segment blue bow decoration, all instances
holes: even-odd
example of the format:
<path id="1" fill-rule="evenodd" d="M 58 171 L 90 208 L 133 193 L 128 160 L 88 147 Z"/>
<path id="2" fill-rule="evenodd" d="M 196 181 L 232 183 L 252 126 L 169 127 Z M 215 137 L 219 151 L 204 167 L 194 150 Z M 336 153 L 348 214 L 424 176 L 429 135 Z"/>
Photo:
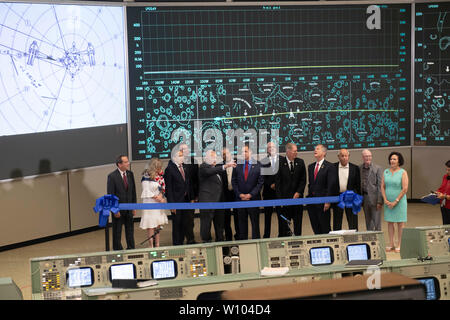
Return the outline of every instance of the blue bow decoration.
<path id="1" fill-rule="evenodd" d="M 353 214 L 357 215 L 356 214 L 360 211 L 361 211 L 361 207 L 363 200 L 363 196 L 359 195 L 352 191 L 346 191 L 342 193 L 341 193 L 339 197 L 339 201 L 338 205 L 341 209 L 348 208 L 352 208 Z"/>
<path id="2" fill-rule="evenodd" d="M 107 225 L 108 219 L 110 212 L 116 213 L 119 212 L 119 199 L 117 196 L 108 194 L 97 199 L 96 202 L 95 206 L 93 209 L 95 213 L 101 212 L 99 214 L 99 227 L 104 227 Z"/>

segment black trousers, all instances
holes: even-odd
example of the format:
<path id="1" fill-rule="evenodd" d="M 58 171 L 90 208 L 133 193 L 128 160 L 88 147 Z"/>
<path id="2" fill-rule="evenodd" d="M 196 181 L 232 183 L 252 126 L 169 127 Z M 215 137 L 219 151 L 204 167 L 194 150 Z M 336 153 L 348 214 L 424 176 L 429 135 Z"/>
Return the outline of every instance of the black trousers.
<path id="1" fill-rule="evenodd" d="M 303 210 L 303 206 L 285 206 L 281 208 L 281 213 L 289 222 L 292 221 L 294 225 L 293 230 L 295 236 L 301 236 L 302 230 Z M 280 217 L 280 214 L 278 214 L 279 230 L 279 237 L 285 237 L 290 235 L 290 231 L 289 226 L 287 221 Z"/>
<path id="2" fill-rule="evenodd" d="M 333 211 L 333 229 L 334 231 L 338 230 L 342 230 L 343 216 L 344 209 L 342 209 L 336 204 L 332 204 L 331 207 Z M 352 208 L 345 208 L 345 212 L 348 224 L 348 228 L 351 229 L 349 230 L 354 229 L 358 230 L 358 216 L 354 214 L 353 215 Z"/>
<path id="3" fill-rule="evenodd" d="M 328 234 L 331 230 L 331 225 L 330 221 L 331 217 L 330 209 L 324 212 L 324 204 L 311 204 L 307 206 L 307 208 L 309 217 L 314 234 Z"/>
<path id="4" fill-rule="evenodd" d="M 172 239 L 173 245 L 183 245 L 185 236 L 188 244 L 194 243 L 194 235 L 193 231 L 194 223 L 194 210 L 176 210 L 176 212 L 171 214 L 172 220 Z"/>
<path id="5" fill-rule="evenodd" d="M 193 232 L 194 226 L 194 217 L 195 209 L 190 209 L 188 210 L 181 210 L 183 211 L 182 216 L 182 224 L 184 231 L 184 237 L 186 238 L 186 242 L 187 244 L 191 244 L 195 243 L 194 230 Z"/>
<path id="6" fill-rule="evenodd" d="M 214 223 L 215 237 L 216 241 L 224 241 L 224 209 L 218 210 L 200 210 L 200 235 L 203 242 L 212 242 L 211 229 L 211 224 Z"/>
<path id="7" fill-rule="evenodd" d="M 270 238 L 271 231 L 272 215 L 274 211 L 277 213 L 278 221 L 278 233 L 280 236 L 280 223 L 284 223 L 278 219 L 280 219 L 279 213 L 280 214 L 281 212 L 281 207 L 277 206 L 279 207 L 264 207 L 264 233 L 263 237 L 266 238 Z"/>
<path id="8" fill-rule="evenodd" d="M 239 240 L 239 227 L 237 209 L 225 209 L 224 212 L 224 222 L 225 240 L 228 241 L 232 241 L 233 239 L 233 231 L 231 225 L 231 219 L 233 218 L 235 232 L 234 236 L 235 240 Z"/>
<path id="9" fill-rule="evenodd" d="M 248 240 L 248 217 L 250 217 L 251 224 L 252 228 L 252 239 L 259 239 L 260 237 L 259 219 L 260 209 L 258 208 L 238 208 L 238 216 L 239 230 L 240 234 L 239 236 L 239 240 Z"/>
<path id="10" fill-rule="evenodd" d="M 122 210 L 124 211 L 120 211 L 120 217 L 116 218 L 112 213 L 112 230 L 113 246 L 113 250 L 123 250 L 121 241 L 122 233 L 122 226 L 125 226 L 125 233 L 127 246 L 127 250 L 130 249 L 135 249 L 134 232 L 134 221 L 132 211 L 126 210 Z"/>
<path id="11" fill-rule="evenodd" d="M 450 209 L 444 208 L 446 207 L 441 207 L 442 218 L 444 226 L 445 225 L 450 224 Z"/>

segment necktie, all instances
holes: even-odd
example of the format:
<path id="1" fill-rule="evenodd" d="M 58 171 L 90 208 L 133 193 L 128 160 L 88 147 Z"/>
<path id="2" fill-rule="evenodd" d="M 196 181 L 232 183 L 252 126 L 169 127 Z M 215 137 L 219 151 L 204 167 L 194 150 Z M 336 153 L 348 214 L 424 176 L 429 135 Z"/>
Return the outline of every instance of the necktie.
<path id="1" fill-rule="evenodd" d="M 125 171 L 123 174 L 123 178 L 125 189 L 126 191 L 128 188 L 128 184 L 127 179 Z"/>
<path id="2" fill-rule="evenodd" d="M 245 167 L 244 176 L 246 182 L 248 175 L 248 161 L 245 161 Z"/>
<path id="3" fill-rule="evenodd" d="M 290 172 L 293 173 L 294 171 L 294 163 L 291 161 L 289 162 L 290 166 Z"/>
<path id="4" fill-rule="evenodd" d="M 316 178 L 317 174 L 319 170 L 319 162 L 317 162 L 316 165 L 314 173 L 314 181 Z"/>
<path id="5" fill-rule="evenodd" d="M 179 169 L 181 174 L 183 178 L 184 181 L 185 179 L 185 174 L 183 168 L 183 166 L 181 165 L 179 165 Z"/>

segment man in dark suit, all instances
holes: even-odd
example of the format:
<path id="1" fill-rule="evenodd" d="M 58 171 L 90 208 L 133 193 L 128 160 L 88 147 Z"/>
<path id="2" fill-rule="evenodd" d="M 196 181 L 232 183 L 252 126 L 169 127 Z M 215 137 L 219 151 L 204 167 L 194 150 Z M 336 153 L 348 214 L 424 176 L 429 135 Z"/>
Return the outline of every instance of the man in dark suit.
<path id="1" fill-rule="evenodd" d="M 239 234 L 238 215 L 236 209 L 224 209 L 224 221 L 225 241 L 231 241 L 233 237 L 233 232 L 231 226 L 231 218 L 233 217 L 235 233 L 235 240 L 239 240 Z M 221 173 L 221 177 L 223 185 L 224 199 L 225 202 L 232 202 L 236 200 L 232 185 L 232 177 L 233 167 L 229 167 Z M 226 148 L 222 148 L 223 163 L 226 163 L 235 161 L 232 157 L 230 151 Z"/>
<path id="2" fill-rule="evenodd" d="M 276 176 L 275 183 L 276 194 L 278 199 L 302 198 L 306 184 L 306 168 L 303 159 L 297 158 L 297 146 L 291 142 L 286 145 L 286 157 L 280 156 L 280 162 L 278 172 Z M 282 206 L 282 215 L 289 220 L 289 224 L 292 219 L 294 225 L 293 231 L 296 236 L 300 236 L 302 232 L 303 206 L 299 205 L 300 206 Z M 280 231 L 279 236 L 282 237 L 289 236 L 289 228 L 286 221 L 279 216 L 278 220 L 281 225 L 279 227 Z"/>
<path id="3" fill-rule="evenodd" d="M 199 167 L 199 202 L 220 202 L 224 200 L 223 187 L 221 175 L 227 168 L 237 166 L 234 162 L 227 163 L 221 166 L 216 166 L 216 152 L 213 150 L 207 150 L 203 163 Z M 212 241 L 211 232 L 211 225 L 213 221 L 216 241 L 224 241 L 224 209 L 202 209 L 200 212 L 200 234 L 203 242 L 208 242 Z"/>
<path id="4" fill-rule="evenodd" d="M 237 201 L 241 201 L 260 200 L 261 198 L 260 192 L 264 182 L 263 176 L 261 174 L 261 166 L 257 161 L 251 158 L 251 150 L 247 144 L 243 149 L 244 163 L 238 164 L 233 171 L 232 182 L 233 188 Z M 248 218 L 250 215 L 250 219 L 252 227 L 252 239 L 260 239 L 259 218 L 259 208 L 238 208 L 239 238 L 240 240 L 244 240 L 248 239 Z"/>
<path id="5" fill-rule="evenodd" d="M 190 171 L 183 162 L 184 158 L 183 153 L 180 149 L 177 153 L 174 153 L 165 170 L 164 177 L 166 188 L 166 197 L 168 203 L 173 203 L 190 202 L 194 200 L 194 191 L 191 182 Z M 173 245 L 182 245 L 186 234 L 186 226 L 190 226 L 189 217 L 190 212 L 185 212 L 185 210 L 171 210 L 172 218 L 172 239 Z M 191 240 L 193 243 L 193 234 Z"/>
<path id="6" fill-rule="evenodd" d="M 325 160 L 327 150 L 325 146 L 320 144 L 315 147 L 314 154 L 316 161 L 308 166 L 308 177 L 309 181 L 308 188 L 308 197 L 328 197 L 334 195 L 336 177 L 335 168 L 333 164 Z M 331 217 L 330 208 L 331 203 L 326 203 L 324 204 L 318 204 L 308 205 L 308 212 L 312 228 L 315 234 L 325 234 L 332 230 L 330 221 Z"/>
<path id="7" fill-rule="evenodd" d="M 267 151 L 268 155 L 261 160 L 262 174 L 264 179 L 263 192 L 262 192 L 264 200 L 272 200 L 277 198 L 275 187 L 276 174 L 278 173 L 279 165 L 280 162 L 279 157 L 277 150 L 278 149 L 274 142 L 270 141 L 267 145 Z M 280 219 L 281 210 L 281 206 L 273 207 L 268 206 L 264 208 L 264 238 L 270 238 L 271 230 L 272 215 L 275 210 L 277 214 L 278 219 Z M 282 224 L 285 224 L 286 222 L 278 220 L 278 232 L 279 236 L 282 233 L 281 228 Z"/>
<path id="8" fill-rule="evenodd" d="M 179 144 L 179 150 L 182 151 L 184 159 L 183 162 L 183 168 L 187 169 L 184 171 L 189 171 L 188 175 L 190 177 L 189 181 L 192 193 L 190 203 L 198 201 L 198 164 L 194 161 L 194 157 L 191 156 L 191 152 L 190 147 L 185 143 Z M 183 220 L 183 224 L 185 232 L 186 244 L 195 244 L 194 229 L 194 219 L 195 209 L 184 210 Z"/>
<path id="9" fill-rule="evenodd" d="M 341 149 L 338 154 L 338 162 L 334 163 L 336 176 L 335 191 L 335 195 L 338 195 L 348 190 L 361 195 L 361 184 L 360 171 L 358 166 L 349 162 L 350 155 L 348 149 Z M 339 207 L 336 202 L 332 205 L 333 213 L 333 230 L 342 230 L 343 212 L 344 210 Z M 345 208 L 346 215 L 349 229 L 353 229 L 358 230 L 358 216 L 352 213 L 352 208 Z"/>
<path id="10" fill-rule="evenodd" d="M 128 157 L 124 155 L 120 155 L 116 160 L 117 171 L 116 169 L 108 175 L 107 182 L 107 194 L 111 194 L 117 196 L 119 199 L 119 203 L 136 203 L 136 189 L 133 171 L 130 171 L 130 163 Z M 121 239 L 122 227 L 124 224 L 127 245 L 127 249 L 135 249 L 134 232 L 134 217 L 137 211 L 133 210 L 122 210 L 112 215 L 113 250 L 123 250 Z"/>

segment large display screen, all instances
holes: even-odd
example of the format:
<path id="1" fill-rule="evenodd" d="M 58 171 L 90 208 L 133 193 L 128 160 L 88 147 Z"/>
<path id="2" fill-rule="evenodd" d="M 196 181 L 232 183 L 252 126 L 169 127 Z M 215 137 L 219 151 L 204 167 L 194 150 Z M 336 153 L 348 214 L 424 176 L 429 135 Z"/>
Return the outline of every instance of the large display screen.
<path id="1" fill-rule="evenodd" d="M 0 2 L 0 149 L 4 158 L 0 170 L 0 179 L 13 178 L 113 163 L 118 154 L 127 154 L 127 114 L 124 12 L 123 6 L 51 4 L 37 3 L 14 3 Z"/>
<path id="2" fill-rule="evenodd" d="M 268 140 L 278 136 L 281 153 L 286 142 L 298 143 L 299 150 L 311 150 L 320 142 L 330 149 L 410 145 L 410 5 L 386 5 L 272 6 L 146 7 L 127 7 L 131 114 L 131 140 L 134 160 L 154 157 L 169 157 L 171 149 L 181 138 L 186 139 L 195 153 L 213 143 L 230 143 L 230 139 L 248 138 L 246 134 L 256 132 L 256 137 Z M 259 142 L 258 151 L 264 146 Z"/>
<path id="3" fill-rule="evenodd" d="M 415 15 L 415 98 L 414 103 L 415 107 L 414 114 L 414 145 L 425 145 L 446 146 L 450 145 L 450 60 L 450 3 L 417 3 Z"/>
<path id="4" fill-rule="evenodd" d="M 64 5 L 50 4 L 0 3 L 0 105 L 0 136 L 92 127 L 126 123 L 126 85 L 123 7 Z"/>

